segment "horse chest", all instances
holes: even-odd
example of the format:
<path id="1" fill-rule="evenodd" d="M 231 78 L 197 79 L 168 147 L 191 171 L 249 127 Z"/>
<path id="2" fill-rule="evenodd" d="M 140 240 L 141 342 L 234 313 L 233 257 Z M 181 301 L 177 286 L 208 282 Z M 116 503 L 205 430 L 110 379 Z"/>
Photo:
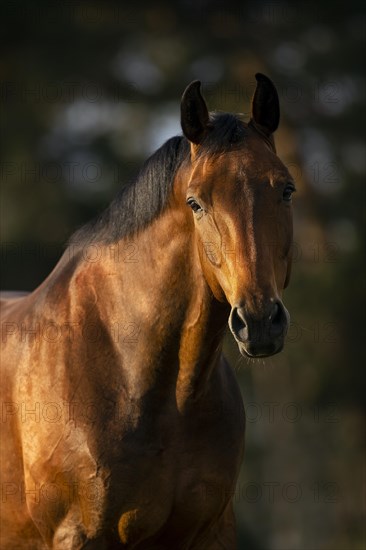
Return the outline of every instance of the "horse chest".
<path id="1" fill-rule="evenodd" d="M 196 403 L 183 414 L 174 406 L 174 399 L 170 399 L 170 406 L 157 402 L 142 407 L 135 423 L 135 410 L 131 403 L 116 412 L 114 407 L 100 406 L 86 414 L 84 408 L 72 410 L 77 428 L 70 426 L 70 433 L 54 433 L 52 457 L 32 467 L 32 473 L 53 487 L 60 477 L 62 489 L 67 485 L 68 493 L 56 512 L 55 524 L 63 510 L 68 510 L 55 535 L 55 541 L 69 534 L 70 527 L 92 538 L 102 533 L 122 541 L 126 548 L 145 549 L 145 544 L 156 543 L 163 532 L 168 539 L 185 540 L 219 516 L 232 495 L 242 455 L 244 428 L 244 418 L 241 398 L 235 379 L 229 380 L 219 372 L 213 379 L 212 388 L 204 400 Z M 49 512 L 49 501 L 32 505 L 32 518 L 42 517 Z M 132 427 L 121 433 L 121 425 Z"/>
<path id="2" fill-rule="evenodd" d="M 113 499 L 120 499 L 118 526 L 119 536 L 124 543 L 133 547 L 138 541 L 154 539 L 157 532 L 170 534 L 183 538 L 219 516 L 233 493 L 239 465 L 242 459 L 244 427 L 244 417 L 234 406 L 217 410 L 207 407 L 202 412 L 202 407 L 184 421 L 176 425 L 172 419 L 171 424 L 164 422 L 164 426 L 156 424 L 155 428 L 141 438 L 137 432 L 135 440 L 122 445 L 123 463 L 113 474 Z M 183 525 L 185 529 L 180 533 Z"/>

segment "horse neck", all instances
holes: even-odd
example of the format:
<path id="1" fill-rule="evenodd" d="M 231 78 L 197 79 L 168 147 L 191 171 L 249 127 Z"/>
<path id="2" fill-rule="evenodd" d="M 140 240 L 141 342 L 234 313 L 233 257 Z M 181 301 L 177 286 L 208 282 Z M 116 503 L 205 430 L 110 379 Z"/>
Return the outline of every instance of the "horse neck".
<path id="1" fill-rule="evenodd" d="M 214 298 L 202 274 L 197 247 L 194 240 L 193 226 L 190 210 L 171 207 L 164 212 L 144 230 L 135 236 L 124 238 L 112 245 L 99 244 L 94 249 L 90 247 L 91 254 L 99 255 L 98 261 L 82 262 L 74 279 L 81 299 L 90 304 L 81 308 L 92 310 L 87 316 L 93 323 L 101 321 L 104 330 L 115 331 L 116 327 L 135 326 L 138 335 L 134 352 L 127 359 L 131 362 L 129 368 L 134 384 L 146 392 L 150 389 L 148 385 L 151 379 L 156 384 L 157 378 L 153 373 L 154 369 L 162 374 L 162 384 L 168 388 L 170 380 L 174 384 L 178 406 L 183 406 L 188 401 L 201 395 L 220 355 L 222 338 L 228 315 L 227 306 L 218 303 Z M 122 356 L 126 353 L 121 349 Z"/>

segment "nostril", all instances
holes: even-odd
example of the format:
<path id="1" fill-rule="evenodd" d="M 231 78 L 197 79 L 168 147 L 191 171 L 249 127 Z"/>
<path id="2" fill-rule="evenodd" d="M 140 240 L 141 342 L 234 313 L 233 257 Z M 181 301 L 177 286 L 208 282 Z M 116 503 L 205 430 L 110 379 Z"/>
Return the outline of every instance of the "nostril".
<path id="1" fill-rule="evenodd" d="M 246 323 L 243 311 L 241 308 L 234 308 L 235 310 L 236 315 L 241 323 L 244 325 L 242 326 L 246 326 Z"/>
<path id="2" fill-rule="evenodd" d="M 237 332 L 242 329 L 246 327 L 246 325 L 243 314 L 242 313 L 239 308 L 236 307 L 232 309 L 230 320 L 230 328 L 234 331 L 232 332 Z"/>
<path id="3" fill-rule="evenodd" d="M 281 334 L 286 329 L 287 325 L 287 318 L 284 307 L 280 301 L 274 304 L 272 312 L 270 316 L 271 326 L 271 333 L 277 335 Z"/>
<path id="4" fill-rule="evenodd" d="M 229 320 L 229 326 L 234 336 L 241 341 L 246 341 L 248 338 L 248 333 L 247 324 L 245 320 L 244 314 L 241 308 L 234 307 L 231 312 Z"/>

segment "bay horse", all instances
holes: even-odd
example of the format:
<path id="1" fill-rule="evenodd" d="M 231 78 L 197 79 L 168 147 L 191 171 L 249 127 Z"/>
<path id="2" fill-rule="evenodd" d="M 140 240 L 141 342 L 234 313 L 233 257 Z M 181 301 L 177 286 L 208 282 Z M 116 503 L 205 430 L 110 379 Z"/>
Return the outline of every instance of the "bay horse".
<path id="1" fill-rule="evenodd" d="M 292 178 L 276 154 L 273 134 L 279 123 L 279 99 L 274 85 L 268 77 L 257 73 L 250 122 L 244 122 L 239 114 L 209 113 L 197 80 L 188 85 L 181 99 L 182 136 L 171 138 L 145 162 L 136 180 L 122 190 L 101 216 L 75 233 L 55 269 L 36 290 L 25 296 L 12 296 L 2 301 L 2 426 L 1 467 L 2 485 L 1 548 L 5 550 L 81 550 L 153 549 L 208 550 L 236 548 L 236 532 L 232 498 L 243 454 L 245 422 L 244 408 L 236 377 L 222 354 L 222 341 L 227 321 L 242 354 L 253 358 L 271 355 L 281 351 L 290 319 L 280 297 L 290 278 L 292 235 Z"/>

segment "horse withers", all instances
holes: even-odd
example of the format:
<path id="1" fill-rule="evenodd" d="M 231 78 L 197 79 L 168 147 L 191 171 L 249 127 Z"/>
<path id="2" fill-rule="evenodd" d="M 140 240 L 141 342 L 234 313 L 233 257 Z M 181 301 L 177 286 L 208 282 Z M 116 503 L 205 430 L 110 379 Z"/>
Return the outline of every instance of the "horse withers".
<path id="1" fill-rule="evenodd" d="M 69 550 L 156 549 L 207 550 L 237 548 L 232 499 L 243 455 L 245 419 L 241 395 L 234 373 L 222 355 L 222 342 L 227 321 L 242 354 L 262 358 L 282 350 L 289 320 L 281 298 L 290 276 L 292 233 L 291 196 L 295 186 L 287 170 L 276 154 L 273 136 L 279 121 L 279 104 L 276 89 L 268 78 L 258 73 L 249 124 L 235 114 L 209 113 L 197 80 L 187 87 L 180 102 L 183 136 L 171 138 L 146 161 L 135 181 L 122 190 L 102 215 L 75 233 L 54 272 L 33 292 L 23 297 L 13 296 L 2 301 L 2 435 L 1 458 L 2 494 L 1 549 Z"/>

